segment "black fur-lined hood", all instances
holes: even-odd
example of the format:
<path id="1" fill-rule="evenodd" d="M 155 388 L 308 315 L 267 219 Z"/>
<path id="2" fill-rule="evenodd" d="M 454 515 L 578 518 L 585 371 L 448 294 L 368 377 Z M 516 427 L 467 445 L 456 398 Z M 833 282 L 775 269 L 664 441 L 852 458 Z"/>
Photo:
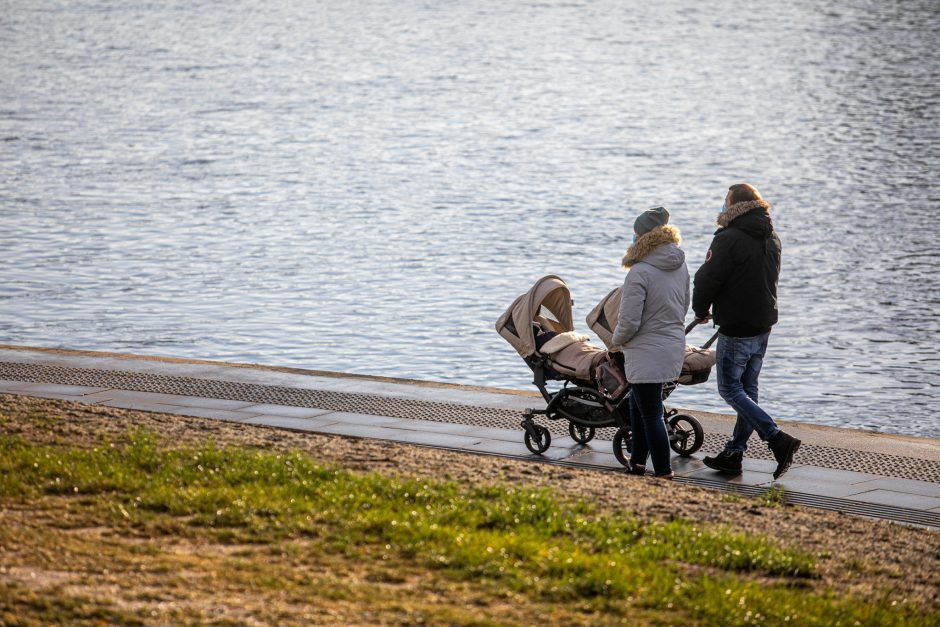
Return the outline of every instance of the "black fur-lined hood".
<path id="1" fill-rule="evenodd" d="M 733 204 L 727 211 L 718 215 L 716 222 L 720 229 L 725 229 L 734 223 L 734 227 L 738 228 L 752 236 L 760 238 L 769 236 L 773 231 L 773 224 L 770 216 L 771 204 L 763 200 L 753 200 Z"/>

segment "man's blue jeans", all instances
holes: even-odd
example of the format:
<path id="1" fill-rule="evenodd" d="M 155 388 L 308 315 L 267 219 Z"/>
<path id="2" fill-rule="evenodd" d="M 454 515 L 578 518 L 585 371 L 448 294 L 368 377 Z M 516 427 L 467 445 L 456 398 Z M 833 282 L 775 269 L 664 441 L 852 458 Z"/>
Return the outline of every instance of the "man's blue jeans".
<path id="1" fill-rule="evenodd" d="M 743 452 L 747 449 L 747 441 L 755 430 L 763 441 L 768 441 L 780 431 L 772 417 L 758 406 L 758 380 L 770 333 L 757 336 L 742 338 L 719 335 L 716 350 L 716 364 L 717 382 L 719 394 L 738 414 L 731 439 L 725 444 L 728 451 Z"/>

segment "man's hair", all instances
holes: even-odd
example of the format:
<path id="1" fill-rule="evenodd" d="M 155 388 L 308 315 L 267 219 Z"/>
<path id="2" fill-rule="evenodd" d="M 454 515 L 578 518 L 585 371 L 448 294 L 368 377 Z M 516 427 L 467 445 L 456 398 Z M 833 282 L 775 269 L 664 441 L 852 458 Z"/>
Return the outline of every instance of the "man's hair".
<path id="1" fill-rule="evenodd" d="M 731 194 L 729 202 L 729 205 L 733 205 L 740 202 L 744 202 L 756 200 L 762 200 L 762 197 L 756 188 L 746 183 L 733 184 L 729 189 Z"/>

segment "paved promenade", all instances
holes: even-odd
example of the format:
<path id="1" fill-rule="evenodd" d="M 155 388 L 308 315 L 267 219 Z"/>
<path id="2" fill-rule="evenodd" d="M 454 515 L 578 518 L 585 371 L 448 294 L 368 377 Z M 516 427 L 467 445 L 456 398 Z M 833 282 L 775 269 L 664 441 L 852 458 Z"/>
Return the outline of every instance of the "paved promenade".
<path id="1" fill-rule="evenodd" d="M 613 429 L 604 429 L 587 445 L 578 445 L 567 435 L 567 421 L 551 422 L 552 445 L 542 457 L 531 454 L 525 447 L 519 422 L 524 408 L 545 406 L 538 394 L 282 368 L 86 352 L 0 347 L 0 393 L 50 398 L 335 435 L 377 439 L 551 463 L 623 472 L 611 448 Z M 940 440 L 888 435 L 786 422 L 785 429 L 804 441 L 789 472 L 775 483 L 771 474 L 775 465 L 766 447 L 755 438 L 741 476 L 728 478 L 706 469 L 700 460 L 705 454 L 719 451 L 732 428 L 732 416 L 689 411 L 700 419 L 706 431 L 705 446 L 691 458 L 673 458 L 677 482 L 757 496 L 775 487 L 782 488 L 786 502 L 940 529 Z"/>

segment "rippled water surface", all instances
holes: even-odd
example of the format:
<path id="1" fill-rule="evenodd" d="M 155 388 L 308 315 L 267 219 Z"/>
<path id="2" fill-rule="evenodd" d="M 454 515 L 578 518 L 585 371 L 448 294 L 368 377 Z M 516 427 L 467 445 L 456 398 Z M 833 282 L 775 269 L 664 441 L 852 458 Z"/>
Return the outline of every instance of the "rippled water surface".
<path id="1" fill-rule="evenodd" d="M 940 231 L 940 10 L 934 0 L 750 3 L 746 12 L 730 0 L 695 2 L 304 2 L 297 0 L 188 2 L 0 1 L 0 342 L 243 361 L 527 389 L 532 375 L 492 327 L 502 310 L 543 273 L 559 273 L 573 289 L 576 321 L 624 277 L 618 263 L 638 210 L 663 202 L 682 231 L 692 271 L 702 262 L 727 185 L 750 180 L 771 200 L 784 249 L 780 316 L 762 378 L 762 404 L 779 418 L 940 437 L 940 281 L 937 248 Z M 713 381 L 675 393 L 677 405 L 723 411 Z"/>

